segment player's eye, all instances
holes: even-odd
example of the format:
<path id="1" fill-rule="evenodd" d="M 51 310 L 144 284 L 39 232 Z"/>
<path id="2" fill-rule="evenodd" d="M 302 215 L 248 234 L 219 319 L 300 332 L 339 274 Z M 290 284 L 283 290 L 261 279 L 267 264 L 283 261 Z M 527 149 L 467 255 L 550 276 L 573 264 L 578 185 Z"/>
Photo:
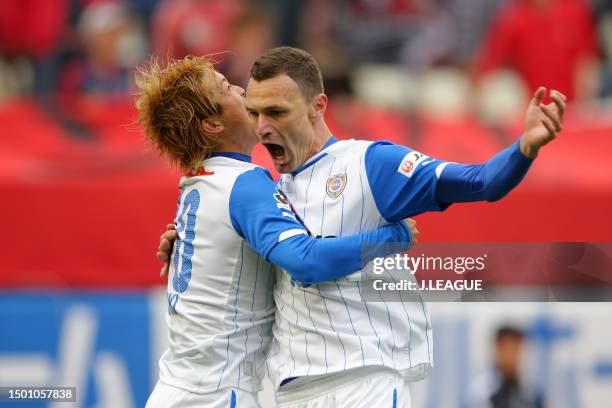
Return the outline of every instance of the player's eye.
<path id="1" fill-rule="evenodd" d="M 284 111 L 276 110 L 271 110 L 267 112 L 268 116 L 273 117 L 278 117 L 284 114 L 285 113 Z"/>

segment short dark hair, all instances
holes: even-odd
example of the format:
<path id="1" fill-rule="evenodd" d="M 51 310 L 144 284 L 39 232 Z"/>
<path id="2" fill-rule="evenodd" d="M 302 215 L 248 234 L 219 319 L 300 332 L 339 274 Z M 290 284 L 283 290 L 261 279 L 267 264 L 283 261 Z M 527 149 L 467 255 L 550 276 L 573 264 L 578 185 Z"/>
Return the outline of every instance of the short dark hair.
<path id="1" fill-rule="evenodd" d="M 271 49 L 257 59 L 251 69 L 251 77 L 257 81 L 261 81 L 275 77 L 284 74 L 290 77 L 298 86 L 304 97 L 308 100 L 319 94 L 324 92 L 323 79 L 318 64 L 311 54 L 301 49 L 286 46 Z"/>
<path id="2" fill-rule="evenodd" d="M 516 340 L 522 340 L 525 336 L 524 331 L 517 327 L 509 325 L 503 325 L 497 329 L 495 337 L 497 342 L 501 341 L 501 340 L 510 338 Z"/>

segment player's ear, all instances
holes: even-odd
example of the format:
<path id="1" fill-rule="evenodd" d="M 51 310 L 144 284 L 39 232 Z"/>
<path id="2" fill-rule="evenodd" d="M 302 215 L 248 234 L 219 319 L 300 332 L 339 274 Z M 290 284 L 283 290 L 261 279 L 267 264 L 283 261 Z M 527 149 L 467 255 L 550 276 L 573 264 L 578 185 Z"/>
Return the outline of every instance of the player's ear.
<path id="1" fill-rule="evenodd" d="M 203 130 L 207 133 L 212 135 L 216 135 L 220 133 L 224 130 L 224 126 L 222 122 L 217 118 L 215 116 L 204 119 L 201 124 Z"/>
<path id="2" fill-rule="evenodd" d="M 310 119 L 313 120 L 319 118 L 323 118 L 327 107 L 328 99 L 324 93 L 320 93 L 314 97 L 311 104 L 311 108 L 309 114 Z"/>

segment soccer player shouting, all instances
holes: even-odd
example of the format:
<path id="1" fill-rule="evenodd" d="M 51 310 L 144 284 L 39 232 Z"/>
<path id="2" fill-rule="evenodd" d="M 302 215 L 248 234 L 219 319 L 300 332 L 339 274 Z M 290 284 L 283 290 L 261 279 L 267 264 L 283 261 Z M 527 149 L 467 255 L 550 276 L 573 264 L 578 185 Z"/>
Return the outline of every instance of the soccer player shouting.
<path id="1" fill-rule="evenodd" d="M 310 237 L 302 224 L 296 219 L 286 195 L 276 187 L 267 171 L 250 163 L 250 153 L 258 140 L 247 118 L 243 88 L 231 85 L 216 71 L 208 59 L 192 57 L 173 62 L 164 70 L 154 63 L 139 72 L 136 80 L 141 92 L 137 102 L 140 121 L 146 129 L 148 138 L 157 149 L 186 172 L 181 181 L 176 220 L 178 232 L 168 282 L 168 306 L 169 348 L 160 359 L 159 379 L 146 407 L 258 407 L 257 398 L 271 336 L 271 326 L 275 312 L 272 292 L 275 282 L 273 263 L 288 271 L 295 280 L 308 284 L 337 279 L 360 269 L 372 258 L 405 249 L 417 230 L 412 226 L 412 233 L 402 221 L 363 234 L 328 240 L 317 240 Z M 365 244 L 368 250 L 362 253 Z"/>

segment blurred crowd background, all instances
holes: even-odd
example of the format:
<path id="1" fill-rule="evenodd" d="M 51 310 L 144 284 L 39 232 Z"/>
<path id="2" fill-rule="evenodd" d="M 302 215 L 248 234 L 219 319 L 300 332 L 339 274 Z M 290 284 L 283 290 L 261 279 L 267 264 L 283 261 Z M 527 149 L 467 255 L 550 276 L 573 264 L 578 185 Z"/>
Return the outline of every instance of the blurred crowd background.
<path id="1" fill-rule="evenodd" d="M 133 90 L 133 69 L 154 54 L 162 59 L 219 53 L 220 67 L 232 82 L 245 85 L 252 62 L 266 49 L 280 44 L 303 47 L 313 53 L 321 65 L 329 94 L 336 98 L 364 97 L 371 103 L 398 108 L 405 111 L 425 109 L 456 111 L 479 107 L 473 94 L 483 87 L 493 87 L 506 98 L 520 100 L 540 85 L 556 88 L 578 103 L 593 103 L 612 94 L 612 3 L 604 0 L 192 0 L 1 0 L 0 5 L 0 99 L 5 100 L 23 94 L 72 93 L 111 96 L 124 95 Z M 513 74 L 490 84 L 487 79 L 506 70 Z"/>
<path id="2" fill-rule="evenodd" d="M 4 217 L 0 245 L 6 251 L 0 271 L 0 385 L 77 385 L 81 397 L 74 407 L 142 407 L 157 378 L 157 359 L 166 346 L 164 280 L 158 277 L 160 265 L 154 257 L 161 231 L 174 218 L 179 174 L 147 146 L 135 121 L 134 69 L 154 56 L 162 62 L 187 55 L 215 54 L 219 69 L 233 82 L 245 87 L 252 62 L 269 47 L 292 44 L 310 51 L 320 63 L 330 101 L 325 120 L 338 138 L 385 139 L 415 148 L 433 157 L 467 163 L 484 161 L 520 136 L 523 111 L 534 89 L 541 85 L 564 92 L 570 99 L 563 132 L 536 160 L 524 182 L 502 202 L 451 206 L 445 213 L 417 216 L 422 242 L 612 242 L 612 0 L 0 0 L 0 213 Z M 611 304 L 558 304 L 553 292 L 546 303 L 486 304 L 431 304 L 437 367 L 429 379 L 415 386 L 414 407 L 474 408 L 487 390 L 476 377 L 492 369 L 484 379 L 531 385 L 546 408 L 607 407 L 612 396 Z M 550 290 L 549 282 L 534 279 L 514 290 Z M 503 343 L 494 334 L 506 322 L 522 329 L 508 332 Z M 268 154 L 258 146 L 253 161 L 271 168 Z M 262 405 L 273 407 L 269 384 Z M 23 407 L 47 406 L 33 402 Z"/>

